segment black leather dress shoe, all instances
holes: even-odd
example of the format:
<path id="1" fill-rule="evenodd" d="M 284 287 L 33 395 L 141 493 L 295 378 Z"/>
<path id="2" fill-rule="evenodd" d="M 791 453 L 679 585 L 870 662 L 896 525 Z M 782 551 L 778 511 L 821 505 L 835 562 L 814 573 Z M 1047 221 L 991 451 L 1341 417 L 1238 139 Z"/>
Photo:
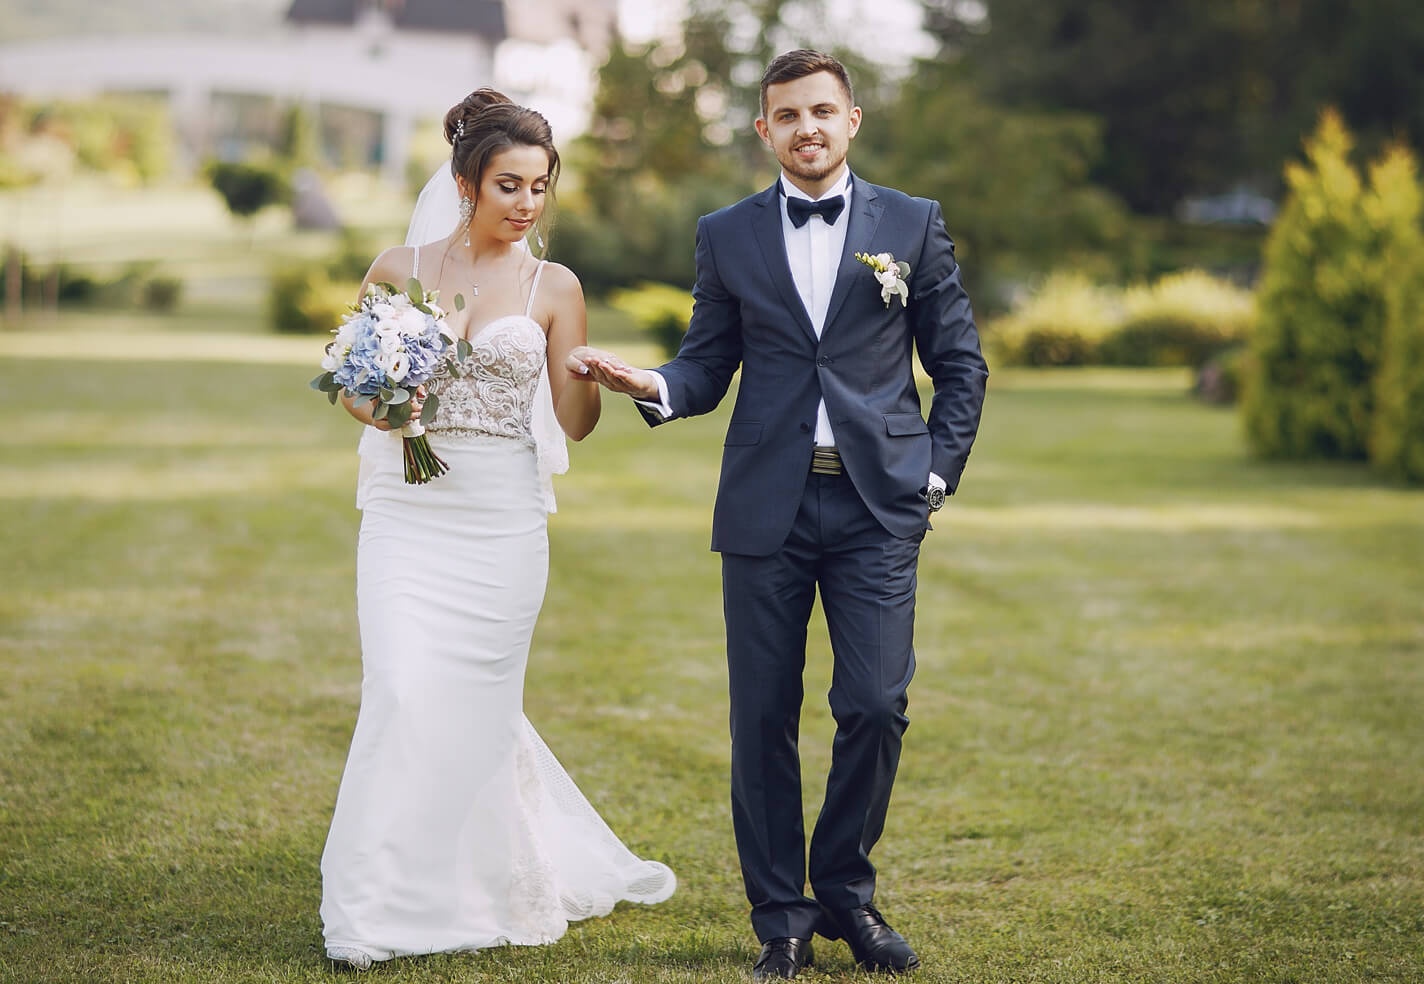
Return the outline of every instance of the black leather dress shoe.
<path id="1" fill-rule="evenodd" d="M 830 939 L 845 938 L 858 965 L 871 972 L 899 973 L 911 971 L 920 966 L 919 958 L 905 939 L 891 928 L 872 904 L 846 910 L 824 910 L 824 918 L 818 922 L 816 931 Z"/>
<path id="2" fill-rule="evenodd" d="M 813 963 L 813 954 L 810 940 L 792 937 L 772 939 L 764 943 L 758 959 L 753 968 L 753 980 L 765 980 L 777 978 L 786 979 L 795 978 L 801 970 Z"/>

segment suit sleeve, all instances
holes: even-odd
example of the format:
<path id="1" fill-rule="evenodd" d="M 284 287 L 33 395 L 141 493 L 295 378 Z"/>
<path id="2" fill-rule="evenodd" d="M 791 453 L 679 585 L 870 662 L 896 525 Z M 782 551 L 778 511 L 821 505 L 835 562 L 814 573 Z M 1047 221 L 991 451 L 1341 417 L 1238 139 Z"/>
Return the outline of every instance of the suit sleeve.
<path id="1" fill-rule="evenodd" d="M 988 374 L 970 304 L 954 254 L 954 244 L 947 233 L 939 204 L 931 201 L 919 268 L 911 272 L 909 315 L 921 364 L 934 384 L 928 422 L 933 445 L 932 470 L 946 481 L 948 494 L 956 490 L 978 431 Z"/>
<path id="2" fill-rule="evenodd" d="M 714 410 L 726 393 L 741 362 L 742 352 L 740 305 L 736 298 L 728 293 L 718 273 L 707 218 L 698 221 L 696 248 L 696 282 L 693 289 L 694 306 L 688 329 L 676 357 L 657 370 L 666 382 L 668 401 L 675 418 L 704 414 Z M 659 414 L 640 407 L 651 426 L 665 421 Z"/>

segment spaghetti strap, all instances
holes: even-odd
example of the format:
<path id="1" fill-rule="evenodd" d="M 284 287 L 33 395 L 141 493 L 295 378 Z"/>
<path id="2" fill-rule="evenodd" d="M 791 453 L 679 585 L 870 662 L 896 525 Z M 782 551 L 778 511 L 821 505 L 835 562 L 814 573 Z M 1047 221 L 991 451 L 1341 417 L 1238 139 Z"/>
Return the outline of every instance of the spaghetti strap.
<path id="1" fill-rule="evenodd" d="M 539 285 L 539 281 L 544 267 L 547 261 L 541 260 L 536 270 L 526 307 L 525 316 L 527 318 L 532 316 L 532 312 L 534 300 Z"/>
<path id="2" fill-rule="evenodd" d="M 413 257 L 411 278 L 419 280 L 419 261 L 420 245 L 413 245 Z"/>

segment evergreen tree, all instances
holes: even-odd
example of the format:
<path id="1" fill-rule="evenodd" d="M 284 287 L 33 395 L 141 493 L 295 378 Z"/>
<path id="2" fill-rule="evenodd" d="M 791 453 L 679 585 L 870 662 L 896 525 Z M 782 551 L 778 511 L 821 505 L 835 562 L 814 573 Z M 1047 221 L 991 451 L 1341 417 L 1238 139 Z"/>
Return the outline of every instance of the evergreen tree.
<path id="1" fill-rule="evenodd" d="M 1253 335 L 1243 403 L 1248 439 L 1258 453 L 1271 458 L 1365 458 L 1373 398 L 1372 390 L 1383 320 L 1382 302 L 1370 267 L 1375 238 L 1365 224 L 1362 183 L 1350 160 L 1354 141 L 1337 113 L 1327 111 L 1305 146 L 1307 164 L 1290 164 L 1285 171 L 1290 195 L 1268 238 L 1260 290 L 1258 323 Z"/>
<path id="2" fill-rule="evenodd" d="M 1385 322 L 1380 368 L 1375 385 L 1375 413 L 1370 443 L 1370 459 L 1382 472 L 1415 483 L 1424 483 L 1424 236 L 1419 225 L 1424 213 L 1416 159 L 1406 148 L 1396 147 L 1372 170 L 1372 193 L 1366 200 L 1367 209 L 1377 214 L 1376 223 L 1391 229 L 1384 294 Z"/>

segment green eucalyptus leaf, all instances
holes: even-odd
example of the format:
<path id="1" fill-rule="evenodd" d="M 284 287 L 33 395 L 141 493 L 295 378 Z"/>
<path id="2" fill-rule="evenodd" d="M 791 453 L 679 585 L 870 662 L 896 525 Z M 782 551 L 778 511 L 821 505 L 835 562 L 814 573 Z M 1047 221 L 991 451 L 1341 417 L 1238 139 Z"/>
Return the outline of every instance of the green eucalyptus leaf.
<path id="1" fill-rule="evenodd" d="M 394 405 L 406 404 L 411 398 L 411 392 L 403 388 L 394 388 L 387 396 L 383 391 L 383 398 L 386 403 Z"/>
<path id="2" fill-rule="evenodd" d="M 374 420 L 382 420 L 387 419 L 389 409 L 387 405 L 382 403 L 377 405 L 373 411 L 372 416 Z"/>
<path id="3" fill-rule="evenodd" d="M 453 306 L 456 311 L 463 311 L 465 306 L 465 301 L 462 293 L 455 293 L 453 300 Z"/>
<path id="4" fill-rule="evenodd" d="M 430 394 L 424 403 L 422 409 L 419 419 L 422 424 L 427 425 L 431 424 L 434 420 L 438 411 L 439 403 L 438 397 L 434 394 Z"/>
<path id="5" fill-rule="evenodd" d="M 472 355 L 473 349 L 472 345 L 467 338 L 462 337 L 457 340 L 456 350 L 458 358 L 462 361 L 466 360 Z"/>
<path id="6" fill-rule="evenodd" d="M 338 390 L 333 389 L 325 391 L 331 405 L 335 405 L 338 400 L 339 394 Z"/>
<path id="7" fill-rule="evenodd" d="M 897 261 L 896 265 L 898 269 L 901 278 L 908 278 L 911 271 L 910 265 L 904 261 Z"/>

